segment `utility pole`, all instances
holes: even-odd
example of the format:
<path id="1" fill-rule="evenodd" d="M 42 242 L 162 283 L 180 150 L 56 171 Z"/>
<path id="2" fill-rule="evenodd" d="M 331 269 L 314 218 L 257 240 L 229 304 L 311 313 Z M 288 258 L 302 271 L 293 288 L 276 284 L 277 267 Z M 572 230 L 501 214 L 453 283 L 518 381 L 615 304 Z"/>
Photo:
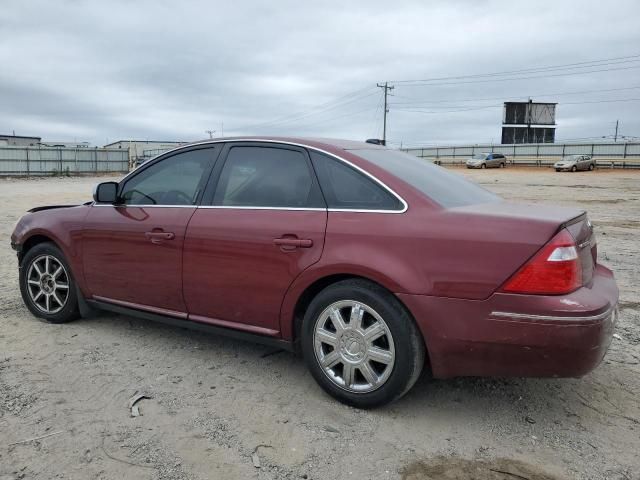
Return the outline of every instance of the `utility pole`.
<path id="1" fill-rule="evenodd" d="M 386 145 L 386 136 L 387 114 L 389 112 L 388 103 L 388 92 L 394 89 L 394 86 L 388 86 L 388 81 L 383 84 L 377 83 L 377 87 L 384 89 L 384 96 L 383 131 L 383 136 L 382 140 L 384 145 Z"/>
<path id="2" fill-rule="evenodd" d="M 615 133 L 614 138 L 614 142 L 617 142 L 618 134 L 618 132 L 619 120 L 616 120 Z"/>
<path id="3" fill-rule="evenodd" d="M 205 133 L 208 133 L 211 140 L 213 138 L 213 134 L 217 131 L 213 130 L 205 130 Z"/>

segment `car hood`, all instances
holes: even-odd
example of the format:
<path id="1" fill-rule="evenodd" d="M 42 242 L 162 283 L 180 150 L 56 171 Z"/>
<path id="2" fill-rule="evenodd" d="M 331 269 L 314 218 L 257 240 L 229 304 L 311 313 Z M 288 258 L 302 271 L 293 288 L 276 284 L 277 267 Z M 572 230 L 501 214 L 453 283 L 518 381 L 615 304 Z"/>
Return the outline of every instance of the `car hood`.
<path id="1" fill-rule="evenodd" d="M 29 213 L 33 213 L 41 211 L 54 209 L 69 208 L 80 206 L 80 204 L 75 204 L 73 205 L 52 205 L 35 207 L 28 210 Z M 83 205 L 88 205 L 93 203 L 89 201 L 82 204 Z"/>

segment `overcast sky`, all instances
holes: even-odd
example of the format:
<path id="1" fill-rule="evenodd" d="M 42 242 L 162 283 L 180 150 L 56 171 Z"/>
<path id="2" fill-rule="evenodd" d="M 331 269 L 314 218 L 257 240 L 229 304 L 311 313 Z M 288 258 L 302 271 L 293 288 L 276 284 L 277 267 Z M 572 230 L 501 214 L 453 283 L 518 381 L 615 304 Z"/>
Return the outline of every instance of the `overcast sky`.
<path id="1" fill-rule="evenodd" d="M 389 81 L 395 86 L 390 102 L 388 139 L 399 144 L 443 144 L 500 141 L 503 100 L 528 99 L 560 103 L 557 110 L 558 140 L 612 135 L 616 119 L 620 119 L 620 134 L 640 136 L 640 1 L 410 1 L 321 2 L 289 1 L 87 1 L 3 0 L 0 12 L 0 133 L 41 136 L 44 140 L 88 141 L 97 146 L 120 139 L 193 140 L 207 137 L 206 129 L 226 134 L 279 134 L 363 139 L 382 136 L 382 92 L 375 83 Z M 449 78 L 571 64 L 563 69 L 544 69 L 498 76 Z M 403 83 L 399 81 L 443 78 L 447 80 Z M 616 58 L 595 64 L 580 63 Z"/>

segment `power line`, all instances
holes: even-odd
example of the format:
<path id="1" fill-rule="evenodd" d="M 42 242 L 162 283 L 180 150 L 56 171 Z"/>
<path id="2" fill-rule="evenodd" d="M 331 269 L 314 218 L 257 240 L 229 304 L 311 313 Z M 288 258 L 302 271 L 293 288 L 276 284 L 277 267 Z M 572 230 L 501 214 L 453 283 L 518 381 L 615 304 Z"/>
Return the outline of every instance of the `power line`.
<path id="1" fill-rule="evenodd" d="M 634 66 L 624 67 L 593 70 L 578 72 L 569 72 L 545 75 L 530 76 L 506 78 L 495 78 L 491 79 L 449 82 L 433 83 L 406 83 L 402 85 L 405 87 L 434 86 L 445 86 L 467 84 L 499 82 L 523 80 L 531 79 L 548 78 L 576 75 L 583 75 L 593 73 L 627 70 L 640 68 L 640 64 Z"/>
<path id="2" fill-rule="evenodd" d="M 370 92 L 374 88 L 370 86 L 368 87 L 359 89 L 327 102 L 314 106 L 310 110 L 288 115 L 267 121 L 241 127 L 234 128 L 233 131 L 244 130 L 249 130 L 258 128 L 271 127 L 277 125 L 293 122 L 310 116 L 319 114 L 354 102 L 365 98 L 374 95 L 376 91 Z"/>
<path id="3" fill-rule="evenodd" d="M 640 54 L 618 57 L 566 64 L 561 64 L 506 71 L 455 76 L 435 77 L 425 79 L 403 80 L 388 81 L 395 84 L 419 82 L 432 82 L 446 80 L 458 80 L 468 78 L 474 78 L 510 75 L 528 73 L 537 73 L 541 71 L 560 70 L 564 69 L 597 67 L 610 64 L 626 63 L 640 61 L 630 59 L 640 59 Z"/>
<path id="4" fill-rule="evenodd" d="M 417 108 L 398 108 L 394 111 L 405 112 L 431 114 L 454 113 L 459 112 L 470 111 L 494 108 L 502 108 L 504 104 L 492 104 L 494 105 L 489 105 L 458 109 L 454 110 L 438 110 L 434 111 L 424 110 Z M 627 98 L 625 99 L 620 99 L 600 100 L 592 101 L 570 102 L 563 102 L 562 105 L 578 105 L 587 104 L 608 103 L 621 102 L 640 101 L 640 98 Z"/>
<path id="5" fill-rule="evenodd" d="M 596 93 L 601 93 L 636 89 L 640 89 L 640 86 L 630 86 L 632 87 L 627 87 L 608 89 L 589 90 L 568 92 L 538 94 L 534 94 L 518 97 L 507 97 L 506 100 L 504 96 L 498 97 L 494 97 L 470 99 L 458 99 L 440 100 L 424 101 L 418 100 L 410 102 L 392 102 L 391 105 L 411 105 L 416 106 L 424 104 L 437 104 L 453 102 L 465 103 L 466 102 L 475 102 L 491 100 L 515 101 L 532 97 L 557 97 L 569 95 L 574 95 Z M 402 98 L 411 99 L 402 95 L 394 94 L 394 96 Z"/>

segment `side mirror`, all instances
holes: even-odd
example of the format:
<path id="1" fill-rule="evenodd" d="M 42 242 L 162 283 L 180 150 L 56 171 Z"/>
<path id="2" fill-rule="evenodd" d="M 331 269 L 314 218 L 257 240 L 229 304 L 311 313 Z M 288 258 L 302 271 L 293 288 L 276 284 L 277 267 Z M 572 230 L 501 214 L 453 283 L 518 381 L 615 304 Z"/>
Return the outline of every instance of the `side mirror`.
<path id="1" fill-rule="evenodd" d="M 117 199 L 118 182 L 104 182 L 96 185 L 94 189 L 93 196 L 96 203 L 103 203 L 112 204 L 116 203 Z"/>

